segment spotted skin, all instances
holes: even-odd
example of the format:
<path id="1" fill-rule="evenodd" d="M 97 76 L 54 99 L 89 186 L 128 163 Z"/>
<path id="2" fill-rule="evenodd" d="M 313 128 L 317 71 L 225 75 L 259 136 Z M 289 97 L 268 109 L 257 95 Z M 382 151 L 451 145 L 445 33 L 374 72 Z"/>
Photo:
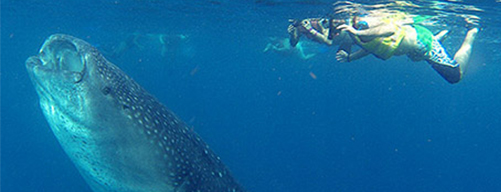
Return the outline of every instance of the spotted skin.
<path id="1" fill-rule="evenodd" d="M 199 136 L 174 114 L 117 67 L 105 59 L 94 47 L 82 40 L 67 35 L 55 34 L 46 40 L 38 55 L 29 58 L 26 62 L 28 72 L 40 99 L 40 106 L 52 130 L 63 148 L 93 191 L 98 192 L 233 192 L 244 191 L 218 157 Z"/>

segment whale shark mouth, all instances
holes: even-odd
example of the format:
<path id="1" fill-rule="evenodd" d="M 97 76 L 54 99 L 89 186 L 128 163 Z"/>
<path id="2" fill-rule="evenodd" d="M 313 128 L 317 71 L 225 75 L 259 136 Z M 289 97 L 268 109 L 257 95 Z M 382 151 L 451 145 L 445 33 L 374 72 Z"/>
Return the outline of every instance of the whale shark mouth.
<path id="1" fill-rule="evenodd" d="M 83 72 L 85 65 L 85 60 L 79 52 L 77 47 L 72 41 L 64 39 L 54 39 L 56 40 L 46 42 L 41 49 L 39 57 L 42 61 L 43 66 L 55 70 L 60 70 L 74 72 Z"/>
<path id="2" fill-rule="evenodd" d="M 80 82 L 83 78 L 85 74 L 86 70 L 86 59 L 85 54 L 79 49 L 78 42 L 71 41 L 73 39 L 62 38 L 59 36 L 54 36 L 54 37 L 45 42 L 37 56 L 30 57 L 27 62 L 27 67 L 42 73 L 51 74 L 63 74 L 67 77 L 71 77 L 71 80 L 75 83 Z"/>

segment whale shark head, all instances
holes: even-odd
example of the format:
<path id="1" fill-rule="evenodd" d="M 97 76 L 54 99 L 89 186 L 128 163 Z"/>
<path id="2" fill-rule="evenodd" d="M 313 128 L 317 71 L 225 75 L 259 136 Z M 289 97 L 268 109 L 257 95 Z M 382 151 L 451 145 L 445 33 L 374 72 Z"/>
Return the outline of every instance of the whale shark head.
<path id="1" fill-rule="evenodd" d="M 55 110 L 56 104 L 59 109 L 63 109 L 75 112 L 83 110 L 85 107 L 82 93 L 88 93 L 84 84 L 89 83 L 84 80 L 84 77 L 89 75 L 88 67 L 91 63 L 87 62 L 85 53 L 82 51 L 83 47 L 73 39 L 62 36 L 51 36 L 44 44 L 41 49 L 38 56 L 31 57 L 26 61 L 26 66 L 35 88 L 39 94 L 42 103 L 51 103 L 52 105 L 43 107 L 50 107 L 50 110 Z M 67 99 L 59 99 L 64 97 Z"/>
<path id="2" fill-rule="evenodd" d="M 65 151 L 93 191 L 149 191 L 226 191 L 231 192 L 243 190 L 220 160 L 192 129 L 188 128 L 181 120 L 117 67 L 108 61 L 93 47 L 84 41 L 71 36 L 58 34 L 50 37 L 46 40 L 37 56 L 30 57 L 26 62 L 26 67 L 40 99 L 40 106 L 54 134 Z"/>
<path id="3" fill-rule="evenodd" d="M 40 98 L 40 102 L 46 116 L 57 112 L 61 117 L 64 116 L 70 117 L 73 122 L 82 123 L 96 122 L 102 124 L 105 117 L 112 118 L 112 114 L 117 111 L 116 108 L 128 109 L 132 104 L 141 105 L 141 103 L 135 103 L 130 100 L 132 96 L 136 97 L 143 92 L 145 97 L 151 97 L 135 82 L 117 67 L 105 59 L 98 50 L 86 42 L 68 35 L 57 34 L 49 37 L 44 43 L 37 56 L 30 57 L 26 62 L 26 67 L 36 90 Z M 88 125 L 81 128 L 94 128 L 103 126 L 92 125 Z M 143 113 L 143 111 L 135 110 L 135 112 Z"/>
<path id="4" fill-rule="evenodd" d="M 168 173 L 155 171 L 155 169 L 168 171 L 166 165 L 162 164 L 159 150 L 146 144 L 155 142 L 153 138 L 145 136 L 146 127 L 136 122 L 148 113 L 138 107 L 142 103 L 130 101 L 132 96 L 143 91 L 139 86 L 115 66 L 109 62 L 91 45 L 79 39 L 66 35 L 53 35 L 44 42 L 37 56 L 30 57 L 26 62 L 26 67 L 40 99 L 40 106 L 54 134 L 65 151 L 94 191 L 107 191 L 131 189 L 135 190 L 141 182 L 147 182 L 132 178 L 127 178 L 121 170 L 136 169 L 140 171 L 138 177 L 142 180 L 153 179 L 148 177 L 164 177 Z M 150 165 L 142 165 L 137 163 L 141 158 Z M 130 109 L 135 104 L 134 110 Z M 142 99 L 150 95 L 146 94 Z M 136 152 L 137 156 L 131 155 Z"/>

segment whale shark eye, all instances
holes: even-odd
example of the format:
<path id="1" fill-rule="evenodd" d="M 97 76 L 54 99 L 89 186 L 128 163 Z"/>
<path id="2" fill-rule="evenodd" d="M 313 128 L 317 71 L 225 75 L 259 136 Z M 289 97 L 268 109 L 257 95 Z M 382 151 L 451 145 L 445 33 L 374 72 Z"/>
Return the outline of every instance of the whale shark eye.
<path id="1" fill-rule="evenodd" d="M 81 73 L 74 73 L 73 75 L 73 79 L 74 83 L 78 83 L 82 81 L 83 77 L 83 74 Z"/>
<path id="2" fill-rule="evenodd" d="M 111 91 L 111 88 L 107 86 L 103 88 L 101 89 L 103 90 L 101 90 L 104 95 L 108 95 Z"/>

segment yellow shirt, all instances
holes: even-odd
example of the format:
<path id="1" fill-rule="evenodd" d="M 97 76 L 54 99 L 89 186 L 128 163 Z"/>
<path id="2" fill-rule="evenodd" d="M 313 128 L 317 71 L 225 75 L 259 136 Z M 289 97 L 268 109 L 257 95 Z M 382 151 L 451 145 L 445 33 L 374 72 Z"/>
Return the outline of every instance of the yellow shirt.
<path id="1" fill-rule="evenodd" d="M 400 18 L 399 15 L 389 16 L 383 19 L 382 21 L 387 24 L 392 25 L 395 29 L 393 35 L 386 37 L 377 37 L 372 40 L 367 42 L 363 42 L 358 36 L 353 36 L 353 37 L 357 44 L 367 51 L 371 53 L 377 57 L 384 60 L 388 59 L 392 56 L 394 52 L 399 46 L 402 40 L 405 36 L 405 30 L 400 27 L 396 22 Z"/>

